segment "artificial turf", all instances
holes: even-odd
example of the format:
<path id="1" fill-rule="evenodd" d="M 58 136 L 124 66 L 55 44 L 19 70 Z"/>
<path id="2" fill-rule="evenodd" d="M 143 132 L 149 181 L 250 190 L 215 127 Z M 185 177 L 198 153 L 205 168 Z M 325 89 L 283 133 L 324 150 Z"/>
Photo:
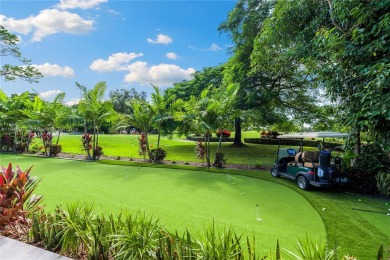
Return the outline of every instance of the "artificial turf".
<path id="1" fill-rule="evenodd" d="M 140 210 L 157 218 L 171 232 L 177 231 L 182 235 L 187 228 L 194 237 L 199 236 L 205 226 L 209 226 L 214 222 L 216 226 L 221 228 L 231 226 L 239 234 L 255 236 L 258 252 L 265 255 L 275 249 L 277 238 L 282 246 L 293 250 L 297 240 L 308 236 L 316 241 L 320 240 L 325 241 L 326 234 L 324 225 L 319 214 L 300 194 L 285 186 L 268 181 L 237 175 L 179 169 L 108 165 L 90 162 L 57 159 L 2 155 L 1 164 L 12 162 L 19 165 L 23 170 L 34 164 L 32 175 L 42 179 L 35 193 L 44 195 L 44 203 L 47 210 L 53 210 L 55 206 L 73 202 L 84 202 L 93 203 L 97 212 L 112 213 L 119 213 L 121 209 L 133 212 Z"/>
<path id="2" fill-rule="evenodd" d="M 126 185 L 125 178 L 126 169 L 135 168 L 146 172 L 144 166 L 165 168 L 170 167 L 180 169 L 193 170 L 195 175 L 189 174 L 191 183 L 212 175 L 211 172 L 217 172 L 221 178 L 227 178 L 226 174 L 230 173 L 231 179 L 236 178 L 233 174 L 239 176 L 247 176 L 268 181 L 266 187 L 275 187 L 273 182 L 289 188 L 293 194 L 302 196 L 317 212 L 326 228 L 326 239 L 330 247 L 337 246 L 339 256 L 351 254 L 361 259 L 375 259 L 380 245 L 384 245 L 384 249 L 390 248 L 390 217 L 384 214 L 374 213 L 369 211 L 386 212 L 390 204 L 390 200 L 347 193 L 343 190 L 334 190 L 314 189 L 310 191 L 301 191 L 294 182 L 280 178 L 272 178 L 269 173 L 255 171 L 221 170 L 211 169 L 207 172 L 201 171 L 195 167 L 172 165 L 155 165 L 116 160 L 102 161 L 104 163 L 123 165 L 118 168 L 107 168 L 103 165 L 96 166 L 98 170 L 89 170 L 95 168 L 96 163 L 80 162 L 69 168 L 66 160 L 56 159 L 39 159 L 20 156 L 0 154 L 0 166 L 11 162 L 25 167 L 35 164 L 33 174 L 51 179 L 52 186 L 46 188 L 54 195 L 64 186 L 75 186 L 59 198 L 55 199 L 46 196 L 45 204 L 58 205 L 68 197 L 77 200 L 81 198 L 89 198 L 97 194 L 98 200 L 90 199 L 97 205 L 122 205 L 122 202 L 111 200 L 112 196 L 104 196 L 109 191 L 130 198 L 140 189 L 148 190 L 154 186 L 155 178 L 151 179 L 147 185 L 130 189 L 132 185 Z M 274 196 L 278 197 L 278 189 L 277 192 L 266 192 L 266 196 L 272 204 L 272 212 L 280 212 L 283 208 L 279 202 L 272 203 Z M 295 214 L 285 215 L 287 220 L 299 219 L 302 223 L 306 223 L 308 216 L 301 217 Z M 254 202 L 250 201 L 248 209 L 254 211 L 254 204 L 258 202 L 260 217 L 264 218 L 261 214 L 261 203 L 256 195 Z M 210 182 L 214 188 L 215 194 L 219 194 L 220 186 L 229 182 Z M 168 227 L 169 218 L 165 224 L 163 217 L 170 215 L 148 212 L 160 219 L 162 223 Z M 180 188 L 181 182 L 177 182 L 174 189 L 166 191 L 168 195 L 176 193 L 176 188 Z M 281 192 L 283 200 L 290 203 L 290 193 Z M 96 182 L 105 182 L 104 188 L 93 188 Z M 294 235 L 287 238 L 293 245 L 296 241 L 298 236 Z M 245 187 L 257 182 L 250 179 L 243 183 Z M 263 232 L 260 237 L 256 237 L 257 241 L 263 237 L 268 237 L 268 233 Z M 112 179 L 119 183 L 117 186 L 110 185 Z M 170 170 L 168 174 L 164 171 L 157 175 L 172 175 Z M 281 247 L 291 249 L 291 246 L 281 243 Z M 118 187 L 124 186 L 125 192 L 119 192 Z M 213 196 L 207 196 L 206 202 L 212 201 Z M 256 192 L 264 187 L 256 184 Z M 84 186 L 93 189 L 86 192 Z M 288 232 L 290 227 L 288 227 L 281 234 Z M 390 252 L 385 254 L 385 259 L 390 256 Z M 367 210 L 357 212 L 356 208 Z M 174 229 L 181 229 L 174 223 Z M 101 207 L 97 210 L 108 212 Z M 231 201 L 241 197 L 237 195 Z M 266 230 L 271 234 L 275 230 Z M 226 197 L 231 197 L 232 190 Z M 161 169 L 153 169 L 153 173 Z M 233 187 L 227 185 L 228 190 Z M 148 193 L 147 197 L 155 193 Z M 250 218 L 256 213 L 252 212 Z M 191 201 L 186 200 L 186 205 Z M 203 204 L 204 200 L 197 203 Z M 273 222 L 277 228 L 277 222 Z M 267 241 L 271 244 L 275 241 Z M 188 178 L 181 178 L 183 181 Z"/>

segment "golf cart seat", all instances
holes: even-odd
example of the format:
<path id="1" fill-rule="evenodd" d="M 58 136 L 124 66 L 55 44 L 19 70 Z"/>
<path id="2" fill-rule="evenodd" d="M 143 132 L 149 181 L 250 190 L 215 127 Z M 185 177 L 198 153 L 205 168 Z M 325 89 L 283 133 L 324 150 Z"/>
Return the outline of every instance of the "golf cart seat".
<path id="1" fill-rule="evenodd" d="M 311 168 L 315 168 L 319 166 L 319 164 L 318 153 L 310 151 L 304 151 L 302 154 L 302 156 L 303 166 Z"/>
<path id="2" fill-rule="evenodd" d="M 294 161 L 291 162 L 290 161 L 289 166 L 303 166 L 302 156 L 302 152 L 298 152 L 298 154 L 297 152 L 294 158 Z"/>

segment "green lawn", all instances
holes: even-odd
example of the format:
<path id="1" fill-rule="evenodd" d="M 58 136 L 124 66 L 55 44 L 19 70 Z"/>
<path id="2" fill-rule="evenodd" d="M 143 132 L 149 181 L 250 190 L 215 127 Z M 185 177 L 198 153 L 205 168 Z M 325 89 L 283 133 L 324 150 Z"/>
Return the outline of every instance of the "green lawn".
<path id="1" fill-rule="evenodd" d="M 257 232 L 256 238 L 258 243 L 264 240 L 263 248 L 274 247 L 275 237 L 282 239 L 281 247 L 291 249 L 290 245 L 294 244 L 302 230 L 293 234 L 289 233 L 296 226 L 321 219 L 324 224 L 302 229 L 309 234 L 322 234 L 324 225 L 326 230 L 326 239 L 332 248 L 335 244 L 339 247 L 339 255 L 353 254 L 360 259 L 375 259 L 379 246 L 383 244 L 386 248 L 390 248 L 390 218 L 384 214 L 353 210 L 355 208 L 386 213 L 389 207 L 390 201 L 346 193 L 341 191 L 316 189 L 309 191 L 299 190 L 294 182 L 279 178 L 272 178 L 268 172 L 211 169 L 207 171 L 194 171 L 196 168 L 174 165 L 169 165 L 179 170 L 166 169 L 167 165 L 152 165 L 123 161 L 103 161 L 103 163 L 122 164 L 122 166 L 105 165 L 94 162 L 81 162 L 57 159 L 29 157 L 0 154 L 0 164 L 4 165 L 10 162 L 21 165 L 23 169 L 34 163 L 33 174 L 42 178 L 38 192 L 45 194 L 45 202 L 50 210 L 56 205 L 75 200 L 94 202 L 98 210 L 106 212 L 118 211 L 122 207 L 144 210 L 158 218 L 167 228 L 181 230 L 186 227 L 196 234 L 204 223 L 213 219 L 220 225 L 233 225 L 238 231 Z M 259 212 L 263 221 L 259 223 L 255 222 L 255 206 L 258 202 Z M 305 209 L 304 217 L 300 214 L 301 206 Z M 243 218 L 244 223 L 233 222 Z M 239 176 L 247 176 L 253 178 L 243 178 Z M 298 206 L 298 213 L 295 208 L 298 201 Z M 230 182 L 226 177 L 230 174 Z M 162 202 L 169 202 L 168 206 Z M 279 228 L 279 224 L 286 228 Z M 312 209 L 316 211 L 314 215 Z"/>
<path id="2" fill-rule="evenodd" d="M 307 235 L 317 241 L 325 241 L 326 234 L 325 227 L 319 214 L 302 196 L 288 187 L 264 180 L 241 176 L 211 172 L 177 169 L 110 165 L 93 162 L 86 162 L 70 160 L 2 155 L 1 164 L 11 161 L 24 169 L 33 164 L 32 174 L 42 179 L 35 193 L 44 195 L 44 202 L 47 210 L 53 210 L 55 206 L 78 201 L 94 203 L 96 210 L 100 212 L 118 213 L 122 209 L 134 212 L 139 209 L 158 218 L 163 225 L 171 232 L 177 231 L 182 235 L 187 228 L 195 238 L 206 226 L 211 225 L 214 221 L 217 227 L 225 227 L 232 226 L 237 233 L 251 236 L 255 235 L 257 248 L 262 255 L 266 255 L 270 250 L 274 251 L 277 239 L 285 248 L 294 249 L 297 239 L 303 239 Z M 263 220 L 257 221 L 257 211 L 256 204 L 259 204 L 259 217 Z"/>
<path id="3" fill-rule="evenodd" d="M 274 162 L 277 149 L 277 145 L 268 145 L 248 144 L 244 147 L 234 147 L 231 142 L 222 143 L 222 150 L 224 153 L 228 163 L 236 164 L 261 165 L 271 166 Z M 104 154 L 108 156 L 118 156 L 130 158 L 143 158 L 138 153 L 138 135 L 99 135 L 99 145 L 103 147 Z M 166 160 L 173 161 L 181 161 L 202 162 L 202 160 L 197 159 L 195 155 L 195 143 L 192 141 L 188 141 L 181 137 L 174 136 L 173 140 L 165 137 L 161 137 L 161 147 L 167 151 L 167 155 Z M 62 146 L 62 151 L 66 153 L 78 154 L 82 154 L 81 139 L 80 135 L 64 135 L 60 137 L 60 143 Z M 149 139 L 151 148 L 156 147 L 157 143 L 157 135 L 149 135 Z M 211 154 L 213 155 L 216 151 L 218 143 L 211 143 Z M 243 136 L 253 136 L 255 132 L 248 132 Z"/>

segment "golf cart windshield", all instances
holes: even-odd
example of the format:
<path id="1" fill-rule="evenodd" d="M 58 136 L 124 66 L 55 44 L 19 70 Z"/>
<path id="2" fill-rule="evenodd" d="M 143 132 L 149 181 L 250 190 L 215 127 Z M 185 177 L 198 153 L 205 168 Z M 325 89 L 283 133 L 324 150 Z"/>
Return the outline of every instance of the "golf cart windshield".
<path id="1" fill-rule="evenodd" d="M 296 155 L 297 151 L 297 150 L 290 148 L 279 148 L 278 151 L 278 155 L 277 155 L 279 158 L 288 157 L 290 156 L 291 157 Z"/>

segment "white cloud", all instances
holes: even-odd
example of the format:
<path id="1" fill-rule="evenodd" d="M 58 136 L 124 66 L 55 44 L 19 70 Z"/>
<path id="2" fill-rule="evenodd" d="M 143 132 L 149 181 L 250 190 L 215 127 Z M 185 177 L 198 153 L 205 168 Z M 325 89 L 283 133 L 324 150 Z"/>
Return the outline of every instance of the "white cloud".
<path id="1" fill-rule="evenodd" d="M 206 50 L 213 51 L 219 51 L 223 49 L 216 44 L 214 43 Z"/>
<path id="2" fill-rule="evenodd" d="M 70 106 L 74 105 L 79 104 L 79 103 L 81 99 L 79 98 L 72 98 L 74 99 L 69 100 L 71 101 L 65 102 L 65 105 Z"/>
<path id="3" fill-rule="evenodd" d="M 46 99 L 50 97 L 55 96 L 63 91 L 60 90 L 50 90 L 45 92 L 39 93 L 39 96 L 43 98 L 44 99 Z"/>
<path id="4" fill-rule="evenodd" d="M 83 9 L 89 9 L 94 8 L 103 3 L 107 2 L 109 0 L 61 0 L 59 4 L 56 5 L 57 8 L 62 9 L 74 9 L 78 8 Z"/>
<path id="5" fill-rule="evenodd" d="M 172 38 L 171 38 L 167 35 L 162 34 L 158 34 L 156 39 L 153 39 L 149 38 L 146 40 L 150 43 L 155 44 L 165 44 L 165 45 L 169 44 L 173 42 Z"/>
<path id="6" fill-rule="evenodd" d="M 108 72 L 116 70 L 128 70 L 128 63 L 132 60 L 139 57 L 143 56 L 143 53 L 115 53 L 110 56 L 107 60 L 99 59 L 93 61 L 89 68 L 92 70 L 97 71 L 104 72 Z"/>
<path id="7" fill-rule="evenodd" d="M 166 53 L 166 56 L 168 59 L 175 60 L 179 58 L 180 58 L 177 54 L 173 52 L 168 52 L 170 53 Z"/>
<path id="8" fill-rule="evenodd" d="M 161 86 L 169 86 L 176 82 L 179 82 L 183 80 L 188 80 L 192 78 L 192 75 L 196 70 L 193 68 L 184 69 L 176 65 L 172 64 L 161 64 L 153 66 L 149 66 L 146 62 L 139 61 L 129 65 L 130 72 L 125 76 L 125 82 L 131 83 L 136 82 L 142 84 L 155 84 Z"/>
<path id="9" fill-rule="evenodd" d="M 89 32 L 93 29 L 94 22 L 91 20 L 86 20 L 81 17 L 77 14 L 59 10 L 53 9 L 46 9 L 41 11 L 38 15 L 18 20 L 13 18 L 7 18 L 6 16 L 0 15 L 0 24 L 7 28 L 9 30 L 26 35 L 31 32 L 33 33 L 32 41 L 40 41 L 46 36 L 53 34 L 62 32 L 72 34 L 85 34 Z"/>
<path id="10" fill-rule="evenodd" d="M 62 66 L 55 64 L 45 63 L 42 65 L 31 65 L 33 66 L 37 69 L 45 76 L 62 76 L 68 78 L 75 76 L 74 75 L 74 71 L 71 67 L 67 66 L 61 67 Z"/>

